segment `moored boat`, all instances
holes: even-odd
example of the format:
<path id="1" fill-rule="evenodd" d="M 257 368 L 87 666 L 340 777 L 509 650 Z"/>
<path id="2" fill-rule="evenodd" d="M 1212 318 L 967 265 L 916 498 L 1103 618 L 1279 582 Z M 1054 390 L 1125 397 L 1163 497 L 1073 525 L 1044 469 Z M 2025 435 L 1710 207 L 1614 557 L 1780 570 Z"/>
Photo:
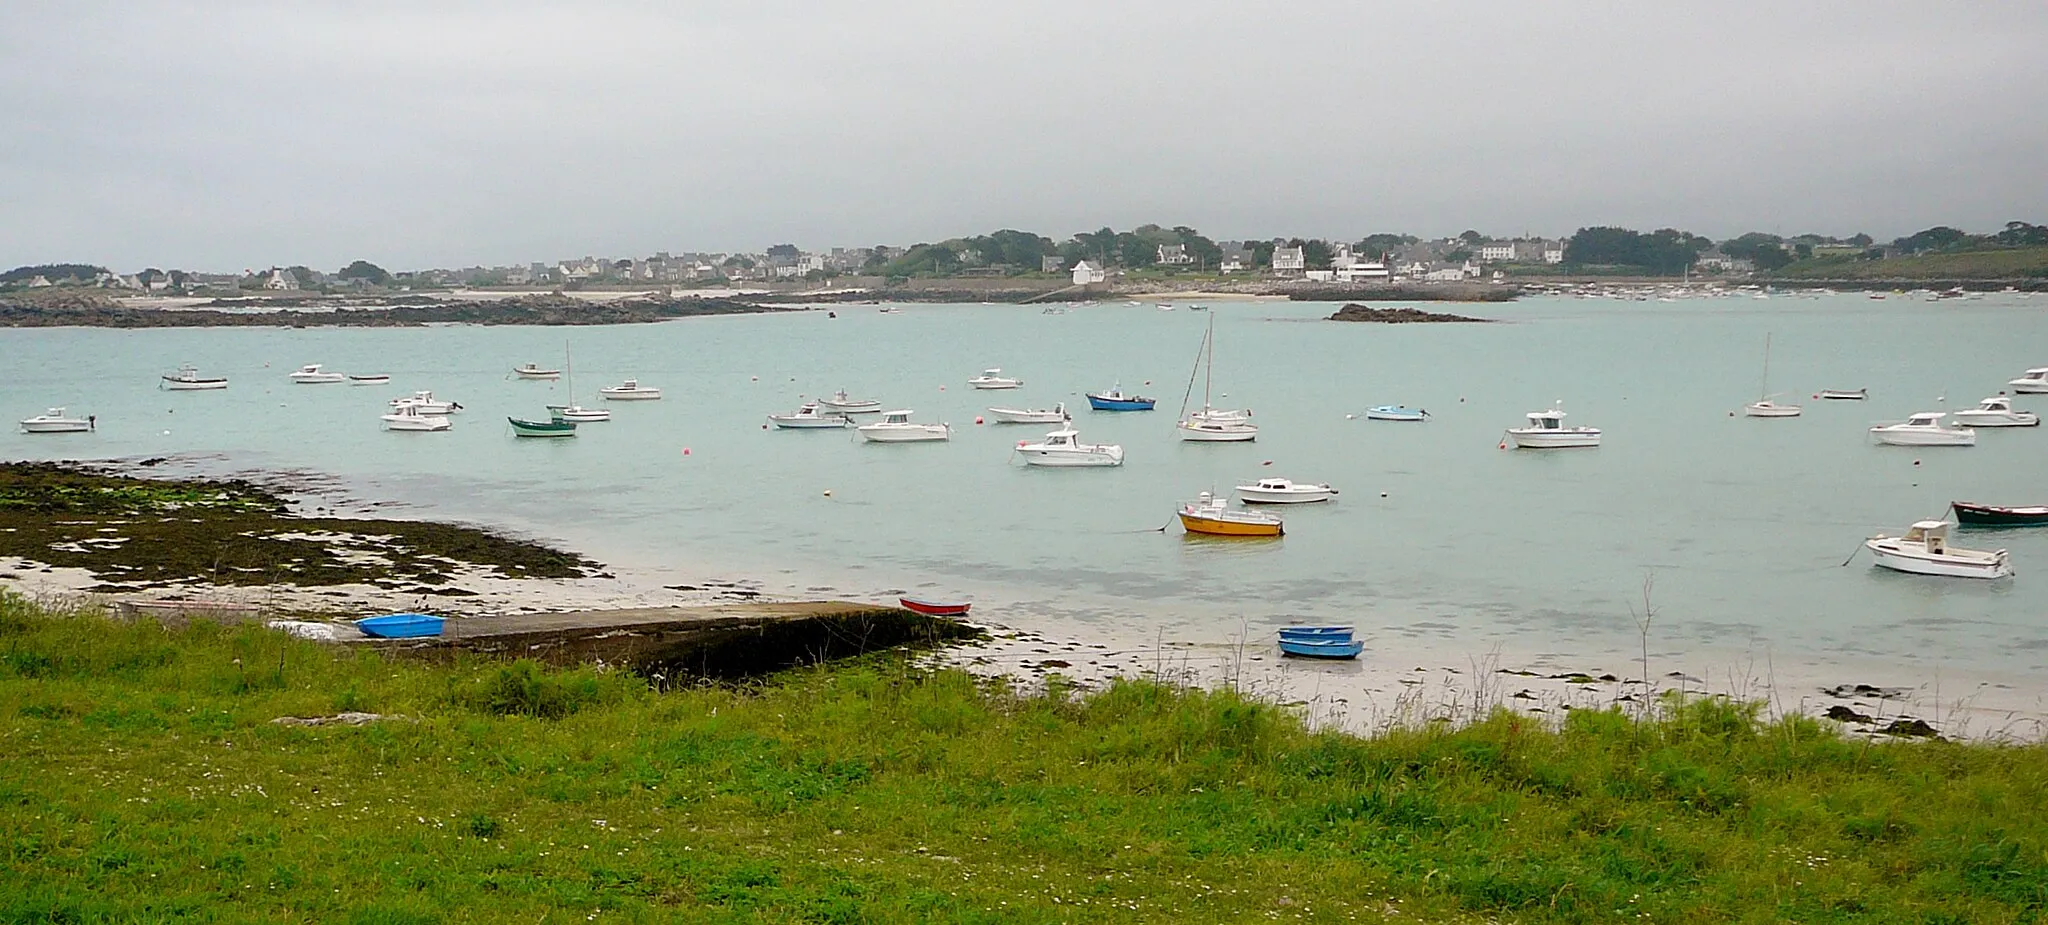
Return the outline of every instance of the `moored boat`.
<path id="1" fill-rule="evenodd" d="M 190 365 L 183 365 L 174 373 L 161 375 L 160 388 L 167 390 L 217 390 L 227 388 L 228 380 L 224 377 L 201 377 L 196 368 Z"/>
<path id="2" fill-rule="evenodd" d="M 513 372 L 519 379 L 536 380 L 554 380 L 560 378 L 562 370 L 556 369 L 544 369 L 531 361 L 514 368 Z"/>
<path id="3" fill-rule="evenodd" d="M 971 602 L 957 602 L 939 601 L 910 596 L 900 596 L 899 604 L 904 608 L 923 615 L 955 617 L 966 616 L 971 608 Z"/>
<path id="4" fill-rule="evenodd" d="M 1110 389 L 1099 393 L 1086 393 L 1091 409 L 1098 411 L 1144 411 L 1155 410 L 1156 399 L 1142 396 L 1124 395 L 1118 382 Z"/>
<path id="5" fill-rule="evenodd" d="M 1897 571 L 1934 576 L 1991 579 L 2010 577 L 2013 573 L 2006 549 L 1991 551 L 1958 548 L 1948 545 L 1948 523 L 1944 521 L 1921 521 L 1913 524 L 1904 537 L 1887 537 L 1881 534 L 1865 542 L 1864 546 L 1872 552 L 1877 566 Z"/>
<path id="6" fill-rule="evenodd" d="M 1306 637 L 1292 637 L 1284 635 L 1278 639 L 1278 646 L 1284 655 L 1295 657 L 1342 660 L 1356 659 L 1361 653 L 1364 645 L 1362 641 L 1347 638 L 1341 639 L 1318 639 Z"/>
<path id="7" fill-rule="evenodd" d="M 1952 412 L 1953 419 L 1959 424 L 1971 427 L 2020 427 L 2039 426 L 2040 417 L 2034 412 L 2014 410 L 2010 397 L 2001 394 L 1982 399 L 1976 408 Z"/>
<path id="8" fill-rule="evenodd" d="M 93 415 L 83 418 L 69 417 L 65 408 L 48 408 L 44 413 L 21 420 L 20 427 L 24 433 L 65 433 L 86 432 L 96 429 L 96 419 Z"/>
<path id="9" fill-rule="evenodd" d="M 820 402 L 813 401 L 804 403 L 798 410 L 790 414 L 771 414 L 766 417 L 773 426 L 783 429 L 803 429 L 844 428 L 851 422 L 841 413 L 822 413 Z"/>
<path id="10" fill-rule="evenodd" d="M 1852 390 L 1834 389 L 1824 389 L 1817 393 L 1816 397 L 1823 400 L 1864 400 L 1868 398 L 1867 387 Z"/>
<path id="11" fill-rule="evenodd" d="M 1975 446 L 1976 434 L 1972 428 L 1943 424 L 1944 412 L 1919 412 L 1912 415 L 1904 422 L 1869 427 L 1869 432 L 1879 443 L 1900 446 Z"/>
<path id="12" fill-rule="evenodd" d="M 945 424 L 923 424 L 910 422 L 911 410 L 899 410 L 885 413 L 881 421 L 856 427 L 857 432 L 864 441 L 882 443 L 945 441 L 950 439 L 950 426 Z"/>
<path id="13" fill-rule="evenodd" d="M 844 414 L 857 414 L 878 413 L 882 410 L 878 399 L 852 399 L 845 390 L 838 390 L 832 397 L 819 399 L 817 403 L 822 410 Z"/>
<path id="14" fill-rule="evenodd" d="M 573 403 L 565 405 L 547 405 L 552 419 L 577 423 L 589 423 L 611 421 L 612 413 L 608 408 L 586 408 Z"/>
<path id="15" fill-rule="evenodd" d="M 441 414 L 429 414 L 423 411 L 423 405 L 410 403 L 396 405 L 390 413 L 381 416 L 385 429 L 396 431 L 412 431 L 421 432 L 444 431 L 451 429 L 452 424 L 449 418 Z"/>
<path id="16" fill-rule="evenodd" d="M 1774 402 L 1768 388 L 1771 347 L 1771 337 L 1767 332 L 1759 400 L 1745 405 L 1744 410 L 1745 416 L 1762 418 L 1785 418 L 1798 416 L 1803 412 L 1799 406 Z"/>
<path id="17" fill-rule="evenodd" d="M 602 388 L 599 395 L 607 400 L 656 400 L 661 398 L 661 388 L 645 386 L 638 383 L 637 379 L 627 379 L 619 386 Z"/>
<path id="18" fill-rule="evenodd" d="M 1195 500 L 1183 503 L 1178 512 L 1179 519 L 1185 531 L 1191 534 L 1238 537 L 1278 537 L 1284 534 L 1283 522 L 1278 515 L 1265 512 L 1229 508 L 1227 500 L 1215 498 L 1210 492 L 1205 491 L 1198 494 Z"/>
<path id="19" fill-rule="evenodd" d="M 1065 422 L 1071 419 L 1062 401 L 1050 409 L 1019 409 L 991 407 L 987 409 L 993 423 L 1056 424 Z"/>
<path id="20" fill-rule="evenodd" d="M 459 402 L 439 400 L 434 398 L 431 390 L 415 391 L 411 396 L 390 400 L 389 405 L 394 409 L 409 406 L 415 407 L 420 413 L 430 415 L 448 415 L 463 409 Z"/>
<path id="21" fill-rule="evenodd" d="M 1518 448 L 1557 448 L 1596 447 L 1601 444 L 1602 433 L 1599 429 L 1581 426 L 1565 427 L 1563 421 L 1566 415 L 1558 401 L 1550 410 L 1527 413 L 1529 425 L 1522 428 L 1511 428 L 1506 431 L 1507 440 Z"/>
<path id="22" fill-rule="evenodd" d="M 1354 627 L 1346 625 L 1292 625 L 1281 627 L 1278 632 L 1281 637 L 1285 638 L 1289 637 L 1315 639 L 1350 639 L 1354 632 Z"/>
<path id="23" fill-rule="evenodd" d="M 1327 484 L 1297 483 L 1285 478 L 1262 478 L 1252 484 L 1235 486 L 1240 498 L 1244 503 L 1311 503 L 1331 500 L 1338 494 L 1337 490 Z"/>
<path id="24" fill-rule="evenodd" d="M 1047 467 L 1109 467 L 1122 465 L 1125 456 L 1121 445 L 1101 445 L 1080 443 L 1075 429 L 1064 427 L 1049 433 L 1038 443 L 1021 443 L 1013 450 L 1028 465 Z"/>
<path id="25" fill-rule="evenodd" d="M 2048 526 L 2048 505 L 2016 506 L 1997 506 L 1957 501 L 1950 504 L 1959 524 L 1965 526 Z"/>
<path id="26" fill-rule="evenodd" d="M 1421 422 L 1427 420 L 1429 413 L 1424 409 L 1412 409 L 1402 405 L 1382 405 L 1367 409 L 1365 415 L 1366 419 L 1408 422 Z"/>
<path id="27" fill-rule="evenodd" d="M 1001 390 L 1018 388 L 1023 384 L 1023 380 L 1001 376 L 1002 371 L 998 368 L 990 368 L 984 370 L 981 375 L 968 380 L 968 384 L 975 389 L 988 390 Z"/>
<path id="28" fill-rule="evenodd" d="M 559 418 L 543 422 L 523 420 L 507 416 L 508 421 L 516 437 L 546 438 L 571 437 L 576 436 L 577 422 Z"/>
<path id="29" fill-rule="evenodd" d="M 2048 367 L 2027 369 L 2021 377 L 2009 380 L 2008 385 L 2017 393 L 2048 393 Z"/>
<path id="30" fill-rule="evenodd" d="M 440 636 L 444 629 L 444 618 L 418 613 L 399 613 L 359 619 L 355 623 L 356 628 L 366 635 L 379 638 L 414 638 Z"/>
<path id="31" fill-rule="evenodd" d="M 383 385 L 391 382 L 391 377 L 385 374 L 357 375 L 347 375 L 348 382 L 353 386 Z"/>
<path id="32" fill-rule="evenodd" d="M 324 371 L 321 364 L 308 364 L 287 375 L 289 380 L 298 384 L 323 384 L 344 382 L 347 378 L 344 374 Z"/>

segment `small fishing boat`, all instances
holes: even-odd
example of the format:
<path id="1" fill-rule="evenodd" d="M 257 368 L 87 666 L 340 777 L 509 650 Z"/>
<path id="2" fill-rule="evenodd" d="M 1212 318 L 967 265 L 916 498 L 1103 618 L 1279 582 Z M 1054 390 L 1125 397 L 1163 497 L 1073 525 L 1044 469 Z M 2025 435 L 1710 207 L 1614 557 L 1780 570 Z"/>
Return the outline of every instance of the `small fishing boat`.
<path id="1" fill-rule="evenodd" d="M 184 364 L 175 373 L 165 374 L 161 377 L 160 388 L 167 390 L 217 390 L 227 388 L 228 380 L 224 377 L 201 377 L 194 366 Z"/>
<path id="2" fill-rule="evenodd" d="M 399 613 L 359 619 L 355 623 L 356 628 L 366 635 L 378 638 L 410 638 L 433 637 L 442 635 L 444 627 L 444 618 L 418 613 Z"/>
<path id="3" fill-rule="evenodd" d="M 1874 554 L 1876 566 L 1898 571 L 1925 575 L 1987 579 L 2005 578 L 2013 575 L 2006 549 L 1988 551 L 1959 548 L 1948 545 L 1949 524 L 1944 521 L 1921 521 L 1913 524 L 1904 537 L 1887 537 L 1881 534 L 1865 542 L 1864 546 Z"/>
<path id="4" fill-rule="evenodd" d="M 1001 390 L 1018 388 L 1023 384 L 1023 380 L 1005 377 L 1001 375 L 1002 371 L 998 368 L 990 368 L 984 370 L 981 375 L 968 380 L 968 384 L 975 389 L 986 390 Z"/>
<path id="5" fill-rule="evenodd" d="M 561 369 L 541 369 L 537 364 L 529 362 L 513 369 L 514 374 L 520 379 L 533 380 L 557 380 L 561 375 Z"/>
<path id="6" fill-rule="evenodd" d="M 1769 371 L 1771 348 L 1771 337 L 1767 332 L 1759 400 L 1745 405 L 1744 416 L 1762 418 L 1785 418 L 1799 416 L 1802 412 L 1802 407 L 1774 402 L 1768 390 Z"/>
<path id="7" fill-rule="evenodd" d="M 917 613 L 930 616 L 960 617 L 967 615 L 971 607 L 971 602 L 944 602 L 909 596 L 901 596 L 898 601 L 902 607 Z"/>
<path id="8" fill-rule="evenodd" d="M 1262 478 L 1253 484 L 1235 486 L 1241 501 L 1248 503 L 1310 503 L 1332 500 L 1339 492 L 1327 484 L 1296 483 L 1284 478 Z"/>
<path id="9" fill-rule="evenodd" d="M 1366 419 L 1408 422 L 1421 422 L 1427 420 L 1429 413 L 1423 409 L 1413 409 L 1400 405 L 1382 405 L 1367 409 L 1365 413 Z"/>
<path id="10" fill-rule="evenodd" d="M 345 374 L 323 371 L 322 364 L 308 364 L 287 375 L 289 380 L 298 384 L 318 384 L 339 383 L 347 380 Z"/>
<path id="11" fill-rule="evenodd" d="M 2048 393 L 2048 368 L 2030 368 L 2021 377 L 2009 380 L 2008 384 L 2017 393 Z"/>
<path id="12" fill-rule="evenodd" d="M 1278 537 L 1284 534 L 1283 523 L 1279 515 L 1258 511 L 1228 509 L 1226 500 L 1216 498 L 1209 492 L 1200 492 L 1195 500 L 1183 503 L 1177 514 L 1185 531 L 1192 534 L 1239 537 Z"/>
<path id="13" fill-rule="evenodd" d="M 1527 413 L 1528 427 L 1508 429 L 1505 435 L 1515 448 L 1554 448 L 1597 447 L 1601 443 L 1602 433 L 1598 428 L 1584 427 L 1563 427 L 1563 420 L 1566 416 L 1559 400 L 1551 410 Z"/>
<path id="14" fill-rule="evenodd" d="M 2038 426 L 2041 420 L 2035 412 L 2013 410 L 2010 397 L 2000 394 L 1983 399 L 1976 408 L 1957 411 L 1951 415 L 1958 424 L 1971 427 L 2023 427 Z"/>
<path id="15" fill-rule="evenodd" d="M 452 424 L 446 415 L 425 413 L 422 405 L 408 403 L 395 406 L 392 412 L 381 416 L 385 429 L 396 431 L 415 431 L 422 432 L 445 431 L 451 429 Z"/>
<path id="16" fill-rule="evenodd" d="M 1282 638 L 1324 639 L 1340 639 L 1347 640 L 1353 637 L 1354 627 L 1342 625 L 1292 625 L 1281 627 L 1278 632 Z"/>
<path id="17" fill-rule="evenodd" d="M 2048 505 L 2004 507 L 1957 501 L 1950 504 L 1959 524 L 1966 526 L 2048 526 Z"/>
<path id="18" fill-rule="evenodd" d="M 661 388 L 641 386 L 636 379 L 626 379 L 621 386 L 609 387 L 600 389 L 600 395 L 607 400 L 656 400 L 661 398 Z"/>
<path id="19" fill-rule="evenodd" d="M 993 422 L 1000 424 L 1012 423 L 1027 424 L 1057 424 L 1071 420 L 1063 402 L 1057 404 L 1051 409 L 1035 409 L 1031 410 L 991 407 L 987 409 Z"/>
<path id="20" fill-rule="evenodd" d="M 383 374 L 363 375 L 351 375 L 346 376 L 348 381 L 352 386 L 384 385 L 390 383 L 392 377 Z"/>
<path id="21" fill-rule="evenodd" d="M 856 430 L 864 441 L 882 443 L 945 441 L 950 439 L 950 426 L 945 424 L 919 424 L 910 421 L 911 410 L 899 410 L 885 413 L 882 421 L 859 426 Z"/>
<path id="22" fill-rule="evenodd" d="M 1122 394 L 1119 382 L 1110 389 L 1099 393 L 1086 393 L 1091 409 L 1098 411 L 1153 411 L 1157 402 L 1154 398 Z"/>
<path id="23" fill-rule="evenodd" d="M 551 419 L 579 423 L 605 422 L 612 420 L 612 412 L 606 408 L 585 408 L 577 404 L 557 405 L 551 404 L 546 406 L 551 414 Z"/>
<path id="24" fill-rule="evenodd" d="M 1338 660 L 1356 659 L 1363 650 L 1363 642 L 1346 638 L 1325 640 L 1305 637 L 1293 637 L 1282 635 L 1278 641 L 1278 646 L 1285 656 Z"/>
<path id="25" fill-rule="evenodd" d="M 767 416 L 769 422 L 775 427 L 785 429 L 803 429 L 844 428 L 851 422 L 841 413 L 823 413 L 819 402 L 805 402 L 796 412 L 789 414 L 771 414 Z"/>
<path id="26" fill-rule="evenodd" d="M 1013 450 L 1028 465 L 1046 467 L 1110 467 L 1123 465 L 1124 449 L 1119 445 L 1100 445 L 1079 443 L 1077 430 L 1067 427 L 1050 432 L 1038 443 L 1021 443 Z"/>
<path id="27" fill-rule="evenodd" d="M 879 400 L 871 399 L 855 399 L 850 397 L 846 391 L 838 390 L 831 398 L 819 399 L 818 404 L 822 410 L 844 414 L 857 414 L 878 413 L 882 410 Z"/>
<path id="28" fill-rule="evenodd" d="M 1868 398 L 1867 387 L 1852 390 L 1834 389 L 1824 389 L 1819 392 L 1816 397 L 1823 400 L 1864 400 Z"/>
<path id="29" fill-rule="evenodd" d="M 1943 419 L 1947 416 L 1941 412 L 1920 412 L 1912 415 L 1904 422 L 1869 427 L 1869 433 L 1881 444 L 1904 446 L 1975 446 L 1976 434 L 1973 428 L 1944 424 Z"/>
<path id="30" fill-rule="evenodd" d="M 58 407 L 47 409 L 45 413 L 24 419 L 19 422 L 23 433 L 64 433 L 87 432 L 96 428 L 96 417 L 77 418 L 68 416 L 65 408 Z"/>
<path id="31" fill-rule="evenodd" d="M 545 438 L 572 437 L 576 435 L 577 423 L 560 418 L 555 418 L 545 422 L 530 421 L 508 417 L 508 421 L 516 437 Z"/>
<path id="32" fill-rule="evenodd" d="M 438 400 L 434 398 L 430 390 L 415 391 L 411 396 L 390 400 L 389 405 L 395 409 L 407 406 L 414 406 L 421 414 L 434 415 L 442 415 L 451 414 L 461 410 L 462 406 L 458 402 Z"/>

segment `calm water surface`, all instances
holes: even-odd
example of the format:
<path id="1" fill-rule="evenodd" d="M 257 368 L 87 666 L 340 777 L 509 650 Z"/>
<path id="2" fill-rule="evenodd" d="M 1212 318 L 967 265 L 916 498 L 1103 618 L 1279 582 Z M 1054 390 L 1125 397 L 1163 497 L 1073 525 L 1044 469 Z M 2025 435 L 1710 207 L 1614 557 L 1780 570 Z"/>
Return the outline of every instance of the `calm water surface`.
<path id="1" fill-rule="evenodd" d="M 1009 306 L 870 306 L 605 328 L 0 330 L 11 368 L 0 410 L 19 419 L 56 403 L 101 419 L 93 436 L 0 435 L 0 457 L 95 458 L 174 453 L 220 454 L 222 469 L 305 467 L 345 477 L 365 496 L 404 499 L 425 515 L 472 519 L 559 540 L 650 579 L 721 572 L 787 588 L 870 594 L 913 588 L 976 596 L 999 622 L 1078 621 L 1106 630 L 1213 638 L 1296 619 L 1353 621 L 1367 637 L 1446 640 L 1470 652 L 1498 646 L 1561 656 L 1628 651 L 1636 642 L 1628 604 L 1654 575 L 1658 647 L 1670 653 L 1744 651 L 2035 672 L 2048 665 L 2048 530 L 1966 534 L 1969 545 L 2011 548 L 2019 578 L 1995 583 L 1917 578 L 1841 563 L 1866 535 L 1942 514 L 1949 499 L 2048 503 L 2048 435 L 2038 429 L 1983 430 L 1974 449 L 1875 447 L 1864 428 L 1917 411 L 1969 406 L 2026 367 L 2048 365 L 2048 300 L 2005 294 L 1954 302 L 1847 296 L 1654 302 L 1538 299 L 1476 309 L 1507 324 L 1382 326 L 1318 323 L 1331 305 L 1225 302 L 1206 312 L 1102 304 L 1055 315 Z M 1275 542 L 1205 541 L 1160 528 L 1180 500 L 1265 475 L 1331 482 L 1343 491 L 1337 503 L 1286 510 L 1288 536 Z M 956 426 L 950 444 L 873 446 L 840 431 L 763 431 L 763 417 L 840 388 Z M 613 404 L 615 419 L 564 441 L 514 440 L 504 416 L 539 417 L 569 386 L 509 379 L 516 363 L 558 364 L 572 340 L 579 399 L 631 375 L 666 390 L 661 402 Z M 990 403 L 1041 407 L 1066 400 L 1084 440 L 1125 445 L 1122 469 L 1043 471 L 1015 464 L 1007 450 L 1045 427 L 973 425 Z M 1216 322 L 1215 405 L 1255 409 L 1257 443 L 1183 445 L 1172 429 L 1209 318 Z M 1498 450 L 1502 429 L 1561 398 L 1572 422 L 1605 429 L 1603 448 L 1548 452 Z M 386 398 L 424 387 L 467 406 L 448 434 L 387 434 L 376 419 Z M 1803 418 L 1759 421 L 1729 414 L 1759 394 L 1766 332 L 1772 334 L 1771 390 L 1807 407 Z M 293 386 L 284 374 L 304 362 L 395 377 L 390 387 Z M 1161 400 L 1152 414 L 1089 413 L 1080 393 L 1117 382 Z M 184 361 L 233 380 L 226 392 L 161 393 L 156 376 Z M 1346 418 L 1381 402 L 1427 407 L 1433 419 L 1422 426 Z M 964 381 L 990 365 L 1027 381 L 1017 392 L 973 392 Z M 1817 402 L 1808 396 L 1822 388 L 1870 388 L 1870 402 Z"/>

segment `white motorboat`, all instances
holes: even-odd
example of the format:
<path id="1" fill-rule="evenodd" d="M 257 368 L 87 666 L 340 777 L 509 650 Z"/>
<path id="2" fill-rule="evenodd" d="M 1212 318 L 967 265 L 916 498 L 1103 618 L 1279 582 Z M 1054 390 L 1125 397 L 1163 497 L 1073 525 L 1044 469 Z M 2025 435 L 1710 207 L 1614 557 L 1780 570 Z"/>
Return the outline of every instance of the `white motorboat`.
<path id="1" fill-rule="evenodd" d="M 1971 427 L 2026 427 L 2039 425 L 2041 419 L 2035 412 L 2013 410 L 2010 397 L 2000 394 L 1983 399 L 1976 408 L 1953 412 L 1952 417 L 1959 424 Z"/>
<path id="2" fill-rule="evenodd" d="M 362 375 L 352 375 L 347 375 L 347 379 L 352 386 L 384 385 L 390 383 L 392 377 L 384 374 Z"/>
<path id="3" fill-rule="evenodd" d="M 784 429 L 804 429 L 845 428 L 850 422 L 843 414 L 835 412 L 828 413 L 822 412 L 820 402 L 805 402 L 797 411 L 791 414 L 771 414 L 766 417 L 773 426 Z"/>
<path id="4" fill-rule="evenodd" d="M 621 386 L 609 387 L 600 389 L 600 395 L 606 400 L 655 400 L 661 398 L 661 388 L 655 387 L 641 386 L 636 379 L 626 379 Z"/>
<path id="5" fill-rule="evenodd" d="M 1296 483 L 1284 478 L 1261 478 L 1253 484 L 1235 486 L 1241 500 L 1245 503 L 1305 503 L 1327 501 L 1337 495 L 1338 491 L 1327 484 Z"/>
<path id="6" fill-rule="evenodd" d="M 606 408 L 585 408 L 574 403 L 565 405 L 550 404 L 546 406 L 554 420 L 581 423 L 603 422 L 612 420 L 612 412 Z"/>
<path id="7" fill-rule="evenodd" d="M 992 390 L 1015 389 L 1023 384 L 1022 380 L 1002 376 L 1000 368 L 990 368 L 983 371 L 981 375 L 968 380 L 968 384 L 975 389 Z"/>
<path id="8" fill-rule="evenodd" d="M 2006 549 L 1990 551 L 1959 548 L 1948 545 L 1949 522 L 1943 521 L 1921 521 L 1913 524 L 1904 537 L 1887 537 L 1881 534 L 1865 542 L 1864 546 L 1872 552 L 1877 566 L 1903 572 L 1936 576 L 1993 579 L 2009 577 L 2014 575 Z"/>
<path id="9" fill-rule="evenodd" d="M 2048 368 L 2033 368 L 2026 370 L 2021 377 L 2009 380 L 2008 384 L 2016 393 L 2029 393 L 2033 394 L 2048 393 Z"/>
<path id="10" fill-rule="evenodd" d="M 1972 428 L 1943 424 L 1944 412 L 1920 412 L 1912 415 L 1904 422 L 1869 427 L 1869 432 L 1879 443 L 1902 446 L 1973 446 L 1976 442 L 1976 434 Z"/>
<path id="11" fill-rule="evenodd" d="M 443 414 L 430 414 L 423 410 L 424 404 L 407 402 L 395 406 L 392 412 L 381 416 L 385 429 L 396 431 L 445 431 L 452 428 L 451 420 Z"/>
<path id="12" fill-rule="evenodd" d="M 950 426 L 945 424 L 922 424 L 910 422 L 910 417 L 913 412 L 909 410 L 885 412 L 881 421 L 860 426 L 856 428 L 863 441 L 888 443 L 905 442 L 941 441 L 950 440 Z"/>
<path id="13" fill-rule="evenodd" d="M 320 384 L 339 383 L 348 379 L 344 374 L 324 371 L 321 364 L 308 364 L 289 374 L 287 379 L 298 384 Z"/>
<path id="14" fill-rule="evenodd" d="M 49 408 L 45 413 L 21 420 L 20 425 L 23 433 L 63 433 L 86 432 L 95 429 L 96 417 L 77 418 L 68 416 L 64 407 Z"/>
<path id="15" fill-rule="evenodd" d="M 1867 387 L 1853 390 L 1835 389 L 1824 389 L 1817 393 L 1817 397 L 1824 400 L 1864 400 L 1868 398 Z"/>
<path id="16" fill-rule="evenodd" d="M 838 390 L 831 398 L 819 399 L 817 403 L 823 411 L 834 412 L 841 414 L 859 414 L 878 413 L 882 410 L 879 400 L 851 398 L 845 390 Z"/>
<path id="17" fill-rule="evenodd" d="M 1555 448 L 1596 447 L 1600 445 L 1602 433 L 1599 429 L 1581 426 L 1565 427 L 1563 421 L 1566 415 L 1558 401 L 1551 410 L 1527 413 L 1528 427 L 1507 429 L 1506 434 L 1508 441 L 1517 448 Z"/>
<path id="18" fill-rule="evenodd" d="M 175 373 L 165 374 L 161 377 L 160 388 L 168 390 L 218 390 L 227 388 L 228 380 L 224 377 L 201 377 L 194 366 L 184 364 Z"/>
<path id="19" fill-rule="evenodd" d="M 515 367 L 513 371 L 518 378 L 532 380 L 554 380 L 560 378 L 561 370 L 540 368 L 537 364 L 529 362 Z"/>
<path id="20" fill-rule="evenodd" d="M 1799 416 L 1802 412 L 1801 406 L 1782 404 L 1774 402 L 1768 390 L 1768 384 L 1771 338 L 1767 333 L 1759 400 L 1745 405 L 1744 412 L 1745 416 L 1762 418 L 1782 418 Z"/>
<path id="21" fill-rule="evenodd" d="M 420 414 L 431 415 L 445 415 L 460 411 L 463 407 L 457 402 L 434 399 L 432 391 L 427 390 L 416 391 L 410 396 L 391 400 L 389 404 L 395 411 L 407 406 L 415 407 Z"/>
<path id="22" fill-rule="evenodd" d="M 987 409 L 994 423 L 1047 424 L 1057 424 L 1071 420 L 1063 402 L 1057 404 L 1051 409 L 1029 410 L 991 407 Z"/>
<path id="23" fill-rule="evenodd" d="M 1069 426 L 1049 433 L 1038 443 L 1020 443 L 1014 450 L 1027 465 L 1050 467 L 1102 467 L 1123 465 L 1124 449 L 1119 445 L 1084 444 L 1078 441 L 1078 432 Z"/>

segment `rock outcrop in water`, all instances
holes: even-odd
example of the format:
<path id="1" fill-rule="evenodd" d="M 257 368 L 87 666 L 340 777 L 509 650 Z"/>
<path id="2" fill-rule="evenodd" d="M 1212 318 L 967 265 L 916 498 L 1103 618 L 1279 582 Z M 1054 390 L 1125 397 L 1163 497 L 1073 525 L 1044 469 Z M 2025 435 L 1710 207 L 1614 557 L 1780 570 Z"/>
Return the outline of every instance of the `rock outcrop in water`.
<path id="1" fill-rule="evenodd" d="M 1375 309 L 1362 304 L 1354 303 L 1345 305 L 1326 320 L 1338 321 L 1384 323 L 1488 323 L 1492 320 L 1445 313 L 1433 313 L 1411 308 Z"/>

